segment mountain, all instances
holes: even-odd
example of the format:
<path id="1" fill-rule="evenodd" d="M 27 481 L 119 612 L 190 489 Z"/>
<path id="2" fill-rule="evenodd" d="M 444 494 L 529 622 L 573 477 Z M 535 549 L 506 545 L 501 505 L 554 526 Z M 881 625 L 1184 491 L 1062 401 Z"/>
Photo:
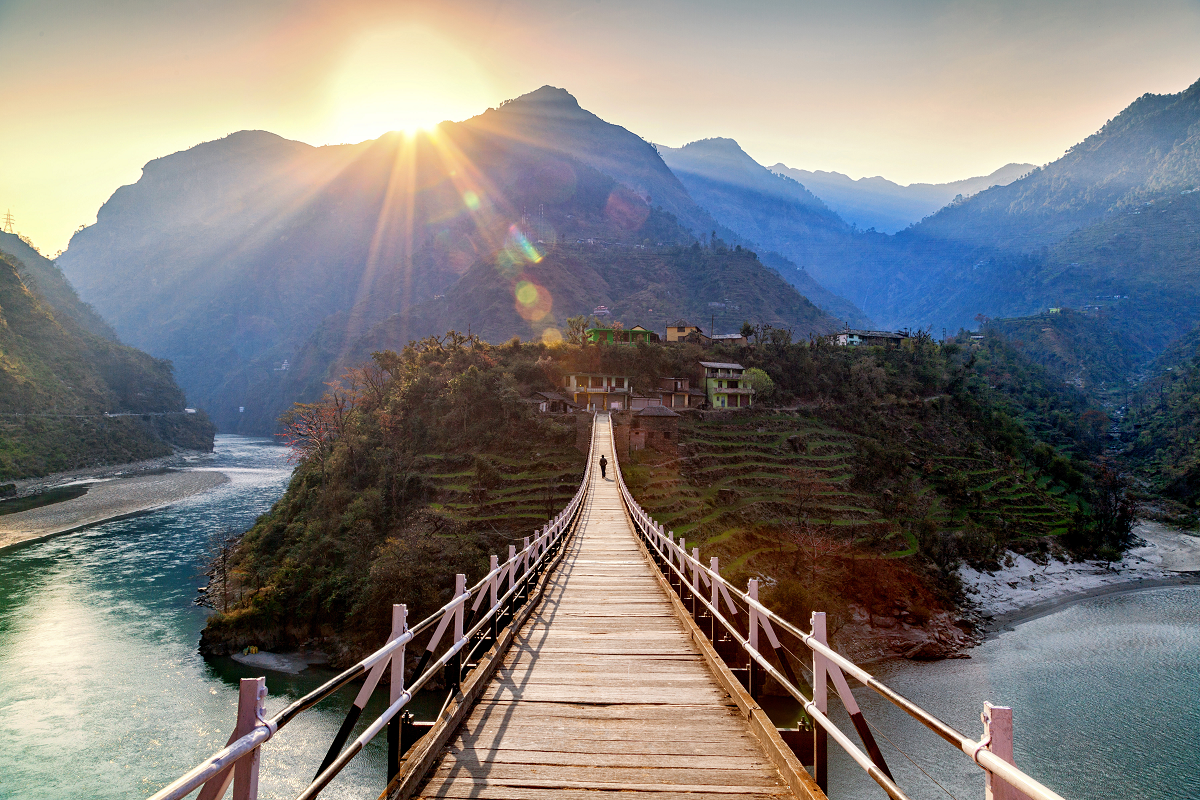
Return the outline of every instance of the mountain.
<path id="1" fill-rule="evenodd" d="M 173 361 L 191 398 L 211 413 L 221 430 L 264 432 L 293 400 L 313 397 L 294 388 L 319 394 L 337 362 L 377 325 L 390 319 L 397 349 L 411 338 L 445 332 L 444 324 L 467 325 L 496 339 L 543 337 L 571 317 L 608 304 L 627 325 L 642 323 L 669 308 L 694 316 L 733 295 L 725 286 L 741 283 L 752 298 L 728 324 L 735 330 L 745 318 L 787 324 L 799 335 L 833 329 L 838 322 L 814 307 L 759 260 L 711 241 L 711 230 L 724 231 L 690 196 L 648 142 L 585 111 L 564 91 L 546 87 L 461 123 L 444 123 L 432 134 L 391 134 L 353 146 L 313 147 L 263 132 L 242 132 L 150 162 L 137 183 L 120 188 L 100 210 L 96 224 L 77 233 L 60 260 L 70 280 L 123 339 Z M 694 241 L 691 225 L 701 224 L 713 256 L 696 261 L 687 280 L 642 256 L 667 256 Z"/>
<path id="2" fill-rule="evenodd" d="M 564 89 L 544 85 L 535 91 L 504 103 L 467 122 L 474 129 L 498 138 L 528 143 L 551 152 L 561 153 L 610 177 L 631 190 L 650 207 L 661 207 L 694 233 L 705 236 L 714 225 L 713 219 L 696 202 L 661 158 L 653 145 L 626 129 L 606 121 L 580 107 L 577 100 Z"/>
<path id="3" fill-rule="evenodd" d="M 874 229 L 884 233 L 894 233 L 930 215 L 959 197 L 966 198 L 991 187 L 1007 185 L 1034 169 L 1034 165 L 1010 163 L 988 175 L 940 184 L 916 183 L 903 186 L 878 176 L 855 179 L 837 172 L 814 171 L 792 168 L 778 162 L 770 170 L 798 181 L 844 220 L 861 229 Z"/>
<path id="4" fill-rule="evenodd" d="M 171 364 L 86 329 L 79 320 L 100 324 L 92 311 L 80 303 L 56 267 L 15 235 L 0 232 L 0 479 L 26 477 L 106 463 L 120 463 L 171 454 L 173 445 L 212 450 L 213 428 L 204 415 L 184 413 L 184 396 L 172 378 Z"/>
<path id="5" fill-rule="evenodd" d="M 859 231 L 847 247 L 830 249 L 805 265 L 815 278 L 832 291 L 849 299 L 882 325 L 943 328 L 974 327 L 977 316 L 1010 317 L 1039 313 L 1050 307 L 1067 307 L 1105 316 L 1138 363 L 1193 327 L 1200 295 L 1200 194 L 1200 157 L 1200 86 L 1199 82 L 1180 94 L 1139 98 L 1107 125 L 1056 161 L 1008 185 L 991 188 L 951 205 L 893 236 Z"/>
<path id="6" fill-rule="evenodd" d="M 109 324 L 89 305 L 80 300 L 77 293 L 55 262 L 48 259 L 18 235 L 0 232 L 0 250 L 17 260 L 22 279 L 30 290 L 49 305 L 57 315 L 69 318 L 85 330 L 97 336 L 119 342 L 117 335 Z"/>
<path id="7" fill-rule="evenodd" d="M 917 236 L 1033 250 L 1059 241 L 1073 232 L 1151 200 L 1200 187 L 1200 80 L 1184 91 L 1173 95 L 1144 94 L 1092 136 L 1068 150 L 1063 157 L 1011 184 L 983 191 L 965 202 L 953 204 L 917 226 Z"/>
<path id="8" fill-rule="evenodd" d="M 715 138 L 693 142 L 678 149 L 657 145 L 658 152 L 694 199 L 720 223 L 747 241 L 766 248 L 762 258 L 814 302 L 831 314 L 855 326 L 870 326 L 871 320 L 853 303 L 831 292 L 802 268 L 809 263 L 823 263 L 837 258 L 837 253 L 853 245 L 850 227 L 802 185 L 788 177 L 774 174 L 757 163 L 732 139 Z"/>

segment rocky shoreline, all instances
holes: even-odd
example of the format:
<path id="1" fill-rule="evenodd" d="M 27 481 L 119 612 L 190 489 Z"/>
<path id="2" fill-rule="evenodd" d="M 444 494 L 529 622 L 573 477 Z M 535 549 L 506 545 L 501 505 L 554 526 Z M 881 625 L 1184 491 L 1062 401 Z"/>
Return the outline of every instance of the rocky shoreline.
<path id="1" fill-rule="evenodd" d="M 1097 596 L 1174 585 L 1200 584 L 1200 537 L 1159 523 L 1144 520 L 1133 529 L 1139 541 L 1116 563 L 1095 561 L 1065 562 L 1049 556 L 1037 561 L 1013 552 L 1006 554 L 1002 568 L 990 573 L 963 566 L 958 570 L 968 601 L 961 613 L 941 612 L 921 621 L 898 607 L 895 615 L 869 617 L 866 611 L 854 606 L 852 618 L 838 633 L 848 655 L 861 664 L 898 659 L 925 661 L 970 657 L 970 649 L 1021 622 L 1049 614 L 1069 604 Z"/>

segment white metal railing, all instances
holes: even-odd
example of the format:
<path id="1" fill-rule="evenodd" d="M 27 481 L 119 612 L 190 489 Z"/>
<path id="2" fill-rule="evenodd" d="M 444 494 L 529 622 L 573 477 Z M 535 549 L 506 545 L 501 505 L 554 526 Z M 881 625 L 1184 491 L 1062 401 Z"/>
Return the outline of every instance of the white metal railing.
<path id="1" fill-rule="evenodd" d="M 441 672 L 450 684 L 450 698 L 463 678 L 463 652 L 467 653 L 466 663 L 497 641 L 504 620 L 511 621 L 517 609 L 527 601 L 531 589 L 573 532 L 589 487 L 596 434 L 593 424 L 592 440 L 581 485 L 565 508 L 531 537 L 525 537 L 520 552 L 511 544 L 507 560 L 502 565 L 496 555 L 491 556 L 489 572 L 473 586 L 466 588 L 466 575 L 457 574 L 453 598 L 439 610 L 411 628 L 407 624 L 407 606 L 393 604 L 392 631 L 386 644 L 348 669 L 269 718 L 265 718 L 266 678 L 241 679 L 237 724 L 226 746 L 153 795 L 149 800 L 177 800 L 202 787 L 196 800 L 219 800 L 233 782 L 233 800 L 257 800 L 261 748 L 292 720 L 356 679 L 366 678 L 339 732 L 310 784 L 298 796 L 298 800 L 313 798 L 386 726 L 389 731 L 389 781 L 396 773 L 399 761 L 400 735 L 398 715 L 420 689 Z M 362 711 L 390 664 L 389 706 L 347 748 L 343 749 Z M 415 670 L 412 684 L 405 686 L 405 647 L 419 635 L 433 629 Z M 468 603 L 473 597 L 471 620 L 466 619 Z M 443 642 L 445 651 L 434 657 Z"/>
<path id="2" fill-rule="evenodd" d="M 894 800 L 908 800 L 889 772 L 844 676 L 848 676 L 878 693 L 972 759 L 985 773 L 987 800 L 1063 800 L 1062 797 L 1013 765 L 1011 709 L 984 703 L 984 735 L 979 741 L 970 738 L 893 690 L 827 645 L 824 612 L 813 612 L 810 632 L 803 631 L 758 602 L 758 581 L 752 578 L 744 593 L 720 576 L 718 559 L 712 556 L 707 566 L 701 563 L 698 547 L 688 553 L 685 540 L 654 521 L 630 494 L 617 462 L 615 440 L 609 428 L 615 477 L 628 514 L 644 544 L 683 600 L 690 601 L 693 615 L 709 619 L 714 645 L 724 635 L 749 656 L 744 671 L 748 690 L 756 691 L 757 669 L 770 676 L 800 703 L 814 724 L 814 772 L 823 791 L 827 789 L 823 749 L 824 736 L 831 738 Z M 812 655 L 812 697 L 804 695 L 776 632 L 776 627 L 807 647 Z M 866 748 L 866 754 L 827 717 L 827 684 L 831 681 Z M 759 644 L 759 633 L 764 633 L 780 666 L 776 668 Z M 745 630 L 730 618 L 739 614 L 739 605 L 748 613 Z M 721 611 L 723 600 L 728 616 Z"/>

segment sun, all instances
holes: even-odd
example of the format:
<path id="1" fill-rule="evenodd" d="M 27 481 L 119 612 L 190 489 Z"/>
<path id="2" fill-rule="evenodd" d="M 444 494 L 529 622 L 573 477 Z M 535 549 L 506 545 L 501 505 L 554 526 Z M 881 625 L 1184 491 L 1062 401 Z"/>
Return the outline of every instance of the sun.
<path id="1" fill-rule="evenodd" d="M 491 81 L 470 56 L 438 34 L 424 27 L 404 26 L 365 33 L 351 47 L 330 80 L 332 113 L 330 123 L 332 141 L 355 142 L 376 138 L 389 131 L 413 132 L 430 128 L 447 119 L 460 120 L 481 112 L 491 104 L 493 96 Z"/>

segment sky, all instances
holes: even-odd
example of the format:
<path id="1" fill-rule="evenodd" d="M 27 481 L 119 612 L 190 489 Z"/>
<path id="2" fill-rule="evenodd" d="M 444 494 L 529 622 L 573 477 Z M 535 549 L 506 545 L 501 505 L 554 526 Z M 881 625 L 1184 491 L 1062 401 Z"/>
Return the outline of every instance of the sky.
<path id="1" fill-rule="evenodd" d="M 108 0 L 103 3 L 60 0 L 0 0 L 0 222 L 10 209 L 17 229 L 49 256 L 64 247 L 77 227 L 88 224 L 117 187 L 137 181 L 143 163 L 241 129 L 262 129 L 315 145 L 370 139 L 392 129 L 411 129 L 469 117 L 546 84 L 566 88 L 589 110 L 654 142 L 675 146 L 714 136 L 735 138 L 759 163 L 844 172 L 854 178 L 879 175 L 900 183 L 949 181 L 986 174 L 1009 162 L 1049 163 L 1144 93 L 1175 93 L 1200 79 L 1200 0 L 1149 0 L 1113 2 L 881 0 L 738 2 L 691 0 L 444 0 L 433 2 L 358 0 Z"/>

